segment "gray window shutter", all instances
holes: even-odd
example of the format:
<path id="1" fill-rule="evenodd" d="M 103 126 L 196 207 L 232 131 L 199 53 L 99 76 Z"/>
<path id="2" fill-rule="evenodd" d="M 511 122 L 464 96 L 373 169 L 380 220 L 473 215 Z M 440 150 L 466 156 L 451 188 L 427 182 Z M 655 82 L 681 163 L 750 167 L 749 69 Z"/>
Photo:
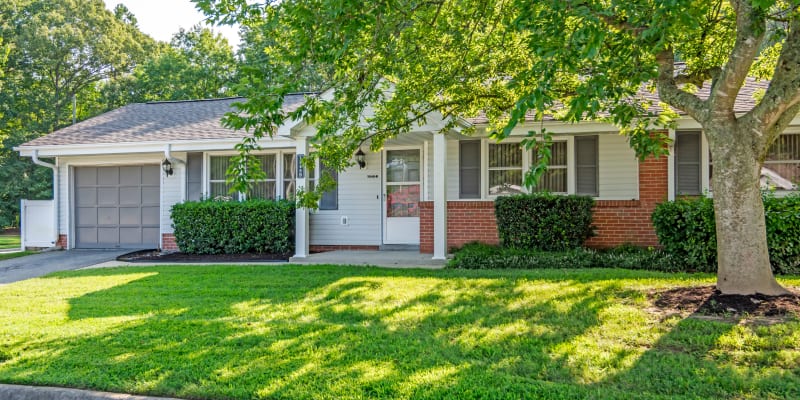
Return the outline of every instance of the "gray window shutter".
<path id="1" fill-rule="evenodd" d="M 575 136 L 575 143 L 576 165 L 576 193 L 582 195 L 599 196 L 598 181 L 599 165 L 598 146 L 598 136 L 594 135 L 592 136 Z"/>
<path id="2" fill-rule="evenodd" d="M 701 195 L 701 139 L 700 132 L 677 132 L 674 149 L 675 153 L 675 191 L 677 195 Z"/>
<path id="3" fill-rule="evenodd" d="M 338 210 L 338 171 L 333 168 L 329 168 L 323 165 L 322 164 L 321 169 L 329 173 L 332 179 L 337 182 L 337 185 L 331 189 L 323 193 L 320 200 L 319 207 L 320 210 Z"/>
<path id="4" fill-rule="evenodd" d="M 459 141 L 460 150 L 459 153 L 459 198 L 466 199 L 481 198 L 480 187 L 480 177 L 481 171 L 480 167 L 481 161 L 481 142 L 476 140 Z"/>
<path id="5" fill-rule="evenodd" d="M 194 201 L 200 200 L 202 196 L 202 175 L 203 153 L 197 152 L 187 154 L 187 200 Z"/>

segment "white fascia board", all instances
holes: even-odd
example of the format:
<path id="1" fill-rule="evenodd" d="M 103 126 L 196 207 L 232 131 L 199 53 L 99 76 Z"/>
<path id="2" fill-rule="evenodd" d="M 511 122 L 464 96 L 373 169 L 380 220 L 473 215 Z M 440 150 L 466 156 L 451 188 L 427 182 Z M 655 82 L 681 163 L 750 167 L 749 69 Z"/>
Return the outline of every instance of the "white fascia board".
<path id="1" fill-rule="evenodd" d="M 137 153 L 163 152 L 166 145 L 170 144 L 172 151 L 180 152 L 193 151 L 220 150 L 233 150 L 235 145 L 241 142 L 241 139 L 233 138 L 229 139 L 185 140 L 169 142 L 164 141 L 154 142 L 110 143 L 63 145 L 26 146 L 20 146 L 13 148 L 23 156 L 30 157 L 34 151 L 39 150 L 39 156 L 46 157 L 78 155 L 124 154 Z M 261 148 L 280 148 L 293 146 L 293 141 L 285 138 L 265 138 L 258 141 Z"/>

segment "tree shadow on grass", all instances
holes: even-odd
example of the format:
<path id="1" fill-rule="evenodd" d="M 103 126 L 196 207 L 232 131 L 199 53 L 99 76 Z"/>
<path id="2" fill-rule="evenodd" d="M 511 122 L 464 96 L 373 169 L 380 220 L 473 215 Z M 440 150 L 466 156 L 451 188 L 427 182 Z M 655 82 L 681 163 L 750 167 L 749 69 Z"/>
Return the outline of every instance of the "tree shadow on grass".
<path id="1" fill-rule="evenodd" d="M 631 310 L 618 311 L 619 306 L 640 296 L 614 280 L 614 276 L 631 276 L 623 272 L 497 272 L 388 270 L 344 267 L 161 267 L 135 270 L 151 273 L 133 281 L 122 279 L 131 269 L 85 271 L 57 275 L 49 279 L 121 278 L 122 284 L 68 298 L 67 332 L 28 345 L 17 359 L 0 364 L 0 380 L 24 383 L 65 385 L 117 391 L 201 398 L 487 398 L 621 397 L 630 393 L 663 393 L 645 383 L 641 389 L 629 384 L 646 369 L 681 361 L 652 359 L 648 351 L 633 364 L 631 372 L 625 371 L 603 380 L 594 379 L 579 366 L 603 331 L 631 323 Z M 610 358 L 635 359 L 623 349 L 612 348 Z M 677 385 L 665 393 L 687 393 L 695 387 Z"/>

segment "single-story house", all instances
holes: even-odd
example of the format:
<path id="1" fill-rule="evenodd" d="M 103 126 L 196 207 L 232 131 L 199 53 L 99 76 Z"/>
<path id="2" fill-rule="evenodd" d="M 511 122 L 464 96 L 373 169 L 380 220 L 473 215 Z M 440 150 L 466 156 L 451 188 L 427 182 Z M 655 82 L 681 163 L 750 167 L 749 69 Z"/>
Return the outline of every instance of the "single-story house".
<path id="1" fill-rule="evenodd" d="M 17 147 L 20 154 L 54 170 L 55 245 L 65 248 L 147 248 L 176 249 L 170 213 L 171 205 L 184 201 L 229 194 L 224 175 L 241 133 L 222 127 L 219 120 L 239 98 L 189 101 L 170 101 L 128 105 L 62 129 Z M 296 257 L 305 257 L 310 251 L 337 249 L 379 249 L 387 245 L 419 246 L 420 251 L 443 259 L 449 249 L 472 241 L 498 243 L 493 200 L 498 196 L 522 191 L 523 173 L 533 161 L 533 155 L 518 145 L 529 129 L 538 129 L 540 122 L 525 122 L 515 129 L 511 137 L 499 143 L 489 139 L 483 127 L 487 122 L 479 117 L 462 122 L 477 126 L 477 133 L 469 137 L 455 131 L 439 134 L 444 124 L 434 118 L 387 143 L 379 152 L 366 152 L 364 166 L 355 165 L 337 175 L 338 187 L 325 195 L 316 211 L 297 210 Z M 547 130 L 554 133 L 553 158 L 541 185 L 551 192 L 590 195 L 596 199 L 594 223 L 598 234 L 589 241 L 589 246 L 604 247 L 627 243 L 650 246 L 658 244 L 649 216 L 657 203 L 683 195 L 700 195 L 709 191 L 713 164 L 699 124 L 685 116 L 669 134 L 674 140 L 669 156 L 638 161 L 626 140 L 613 125 L 596 122 L 571 124 L 554 121 L 542 122 Z M 315 127 L 295 120 L 279 127 L 276 136 L 259 141 L 263 149 L 257 153 L 267 178 L 256 183 L 256 197 L 287 198 L 298 188 L 312 185 L 320 168 L 298 174 L 298 155 L 308 154 Z M 800 179 L 800 119 L 796 119 L 774 145 L 765 166 L 762 182 L 781 191 L 795 190 Z M 752 92 L 767 85 L 763 82 L 750 81 L 740 95 L 737 111 L 744 112 L 753 107 Z M 284 106 L 289 112 L 305 102 L 305 94 L 288 95 Z M 161 166 L 166 160 L 172 165 L 170 175 Z"/>

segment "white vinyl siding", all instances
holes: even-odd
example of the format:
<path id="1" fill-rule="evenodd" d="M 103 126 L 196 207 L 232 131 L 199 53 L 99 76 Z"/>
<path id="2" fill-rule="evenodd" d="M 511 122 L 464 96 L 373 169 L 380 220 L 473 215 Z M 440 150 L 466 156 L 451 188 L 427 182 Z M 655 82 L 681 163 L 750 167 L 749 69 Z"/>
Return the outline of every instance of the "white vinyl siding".
<path id="1" fill-rule="evenodd" d="M 381 176 L 382 162 L 380 153 L 366 152 L 366 168 L 360 170 L 357 165 L 349 168 L 339 174 L 338 189 L 338 210 L 318 210 L 310 213 L 310 245 L 380 245 L 382 241 L 382 201 Z M 342 224 L 343 216 L 346 220 L 346 224 Z"/>

